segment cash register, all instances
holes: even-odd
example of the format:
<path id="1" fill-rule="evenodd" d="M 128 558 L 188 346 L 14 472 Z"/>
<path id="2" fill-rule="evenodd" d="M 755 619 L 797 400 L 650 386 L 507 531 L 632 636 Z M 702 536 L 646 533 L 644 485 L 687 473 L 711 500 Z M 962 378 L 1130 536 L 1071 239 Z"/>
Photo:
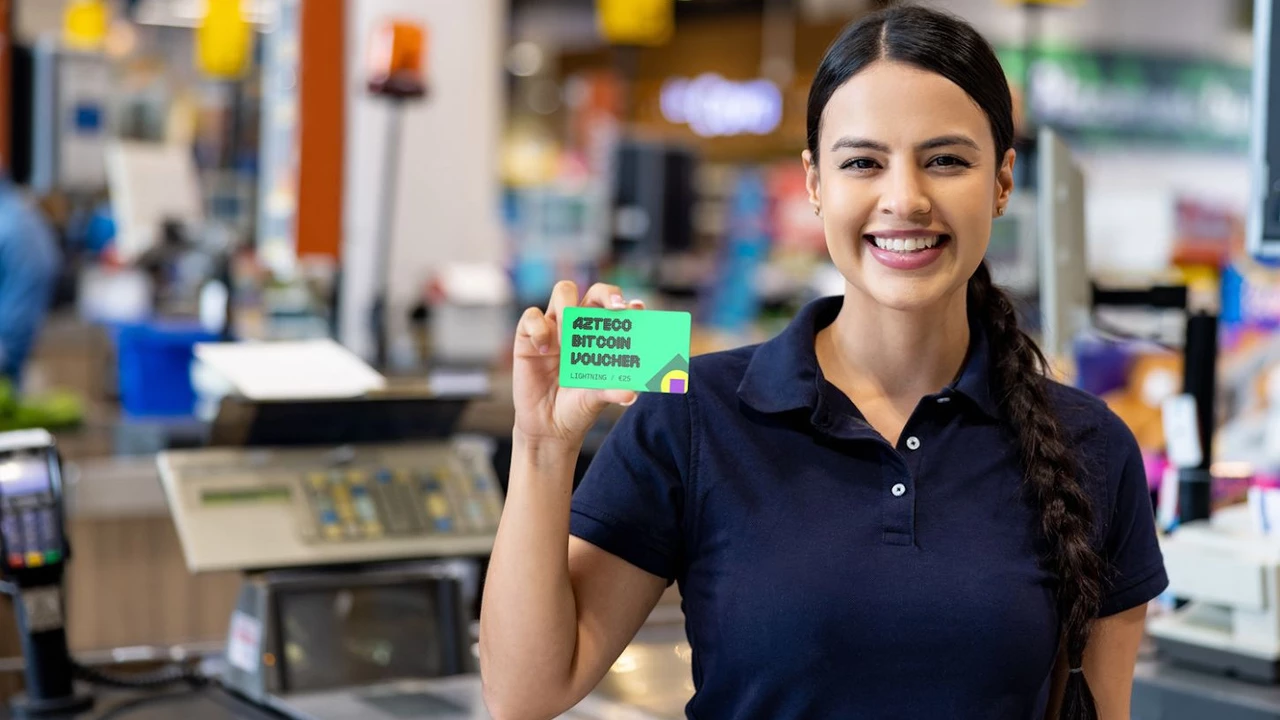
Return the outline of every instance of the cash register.
<path id="1" fill-rule="evenodd" d="M 212 448 L 167 451 L 158 456 L 160 475 L 188 569 L 194 572 L 236 570 L 245 573 L 239 598 L 229 622 L 221 684 L 246 701 L 297 720 L 390 720 L 488 717 L 482 701 L 473 628 L 481 564 L 491 551 L 503 503 L 503 490 L 492 465 L 488 440 L 454 433 L 466 400 L 413 394 L 379 393 L 360 398 L 256 401 L 225 398 L 212 427 Z M 651 719 L 649 713 L 594 695 L 563 717 Z"/>
<path id="2" fill-rule="evenodd" d="M 472 673 L 469 617 L 481 560 L 490 552 L 502 507 L 502 493 L 483 440 L 454 436 L 464 399 L 383 394 L 359 398 L 258 401 L 226 397 L 213 424 L 210 448 L 161 452 L 156 461 L 187 566 L 193 572 L 236 570 L 245 573 L 239 600 L 229 623 L 223 683 L 247 699 L 294 717 L 378 717 L 375 706 L 364 702 L 360 712 L 332 715 L 343 706 L 333 696 L 309 705 L 310 694 Z"/>

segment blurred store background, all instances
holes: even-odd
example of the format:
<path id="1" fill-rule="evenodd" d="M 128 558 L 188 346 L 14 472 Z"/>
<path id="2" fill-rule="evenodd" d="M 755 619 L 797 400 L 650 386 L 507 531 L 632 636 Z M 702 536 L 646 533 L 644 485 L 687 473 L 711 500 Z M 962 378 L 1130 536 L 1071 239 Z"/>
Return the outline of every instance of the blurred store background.
<path id="1" fill-rule="evenodd" d="M 204 562 L 180 503 L 183 479 L 159 454 L 257 443 L 311 448 L 287 462 L 320 467 L 337 444 L 477 441 L 500 486 L 510 439 L 510 336 L 522 308 L 543 303 L 556 279 L 615 282 L 653 307 L 693 312 L 695 354 L 769 338 L 809 299 L 843 290 L 806 196 L 801 165 L 807 89 L 827 45 L 847 22 L 886 4 L 877 0 L 0 0 L 0 233 L 0 317 L 31 326 L 29 355 L 8 346 L 0 392 L 0 429 L 49 428 L 62 455 L 74 559 L 67 569 L 67 633 L 72 652 L 103 662 L 221 651 L 244 571 L 272 563 L 243 556 Z M 925 0 L 970 20 L 995 43 L 1017 98 L 1019 171 L 1012 211 L 996 223 L 989 257 L 999 282 L 1014 290 L 1064 378 L 1101 396 L 1130 424 L 1147 454 L 1149 480 L 1163 530 L 1227 506 L 1247 508 L 1265 538 L 1280 477 L 1280 286 L 1263 230 L 1249 231 L 1273 179 L 1258 171 L 1272 132 L 1253 82 L 1274 60 L 1254 0 Z M 291 503 L 321 524 L 363 491 L 345 486 L 322 505 L 304 499 L 296 492 L 220 499 L 257 505 L 209 533 L 253 537 L 269 503 Z M 39 289 L 11 294 L 34 251 L 13 250 L 47 238 L 57 247 L 47 312 Z M 22 649 L 0 604 L 0 678 L 21 685 Z M 207 460 L 254 485 L 252 452 Z M 1195 452 L 1166 440 L 1187 411 Z M 450 555 L 428 544 L 397 549 L 394 557 Z M 1206 505 L 1198 515 L 1177 504 L 1180 485 Z M 391 405 L 414 430 L 379 425 Z M 367 562 L 383 559 L 372 553 L 307 558 Z"/>

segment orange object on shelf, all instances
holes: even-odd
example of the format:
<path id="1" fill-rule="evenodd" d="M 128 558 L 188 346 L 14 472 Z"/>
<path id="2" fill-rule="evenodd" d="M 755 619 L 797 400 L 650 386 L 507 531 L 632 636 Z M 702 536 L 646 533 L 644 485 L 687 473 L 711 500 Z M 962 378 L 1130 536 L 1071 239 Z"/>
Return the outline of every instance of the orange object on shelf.
<path id="1" fill-rule="evenodd" d="M 371 92 L 401 98 L 417 98 L 426 94 L 425 70 L 425 58 L 427 31 L 421 24 L 405 20 L 393 20 L 385 23 L 375 31 L 371 40 L 368 61 L 368 87 Z"/>

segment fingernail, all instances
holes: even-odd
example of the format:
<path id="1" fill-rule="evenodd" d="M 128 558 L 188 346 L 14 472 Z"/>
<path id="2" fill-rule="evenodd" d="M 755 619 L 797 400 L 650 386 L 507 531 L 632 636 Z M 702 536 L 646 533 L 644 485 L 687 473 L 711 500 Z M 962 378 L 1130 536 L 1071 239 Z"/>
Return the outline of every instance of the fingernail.
<path id="1" fill-rule="evenodd" d="M 538 350 L 540 354 L 546 354 L 550 351 L 550 347 L 547 345 L 539 346 Z"/>
<path id="2" fill-rule="evenodd" d="M 626 305 L 622 296 L 620 295 L 612 295 L 610 298 L 610 303 L 612 308 L 617 309 L 624 309 Z"/>
<path id="3" fill-rule="evenodd" d="M 631 399 L 627 401 L 619 404 L 623 407 L 629 407 L 637 402 L 639 396 L 638 394 L 634 394 Z"/>

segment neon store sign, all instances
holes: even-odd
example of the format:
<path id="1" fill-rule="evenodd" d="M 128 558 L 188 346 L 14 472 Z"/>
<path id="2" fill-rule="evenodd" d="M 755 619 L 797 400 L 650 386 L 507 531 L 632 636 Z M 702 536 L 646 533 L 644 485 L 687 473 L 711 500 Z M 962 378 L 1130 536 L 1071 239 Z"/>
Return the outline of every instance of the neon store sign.
<path id="1" fill-rule="evenodd" d="M 731 81 L 713 73 L 707 73 L 692 79 L 676 78 L 666 81 L 661 88 L 660 101 L 662 115 L 669 123 L 686 125 L 696 134 L 702 137 L 719 137 L 749 134 L 764 135 L 772 133 L 781 123 L 783 107 L 781 90 L 769 80 Z"/>

